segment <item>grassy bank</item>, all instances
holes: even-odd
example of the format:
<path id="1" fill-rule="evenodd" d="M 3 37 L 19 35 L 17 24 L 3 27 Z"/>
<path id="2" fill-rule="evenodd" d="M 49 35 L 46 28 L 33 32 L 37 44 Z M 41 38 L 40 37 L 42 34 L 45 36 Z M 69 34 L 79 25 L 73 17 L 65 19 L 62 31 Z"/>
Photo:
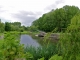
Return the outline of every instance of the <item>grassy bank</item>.
<path id="1" fill-rule="evenodd" d="M 6 34 L 4 34 L 5 36 L 4 40 L 0 40 L 0 59 L 8 59 L 8 56 L 10 57 L 9 59 L 11 59 L 11 60 L 14 59 L 16 57 L 18 58 L 18 56 L 19 56 L 19 58 L 26 58 L 26 60 L 28 60 L 30 58 L 30 60 L 38 60 L 38 59 L 43 57 L 45 58 L 45 60 L 48 60 L 52 55 L 57 54 L 59 52 L 57 51 L 56 45 L 48 45 L 48 46 L 45 45 L 45 46 L 42 47 L 39 47 L 37 49 L 33 47 L 30 47 L 28 46 L 24 49 L 21 44 L 19 44 L 19 41 L 16 41 L 16 37 L 18 36 L 16 34 L 14 34 L 14 32 L 10 32 L 9 34 L 7 31 Z M 5 53 L 6 50 L 6 53 Z M 13 58 L 14 55 L 14 58 Z M 20 53 L 18 54 L 18 53 Z M 54 50 L 54 51 L 53 50 Z M 4 54 L 5 53 L 5 54 Z M 20 55 L 20 56 L 19 55 Z M 7 58 L 6 58 L 7 57 Z"/>
<path id="2" fill-rule="evenodd" d="M 30 34 L 35 35 L 39 33 L 40 32 L 36 32 L 24 31 L 23 32 L 17 31 L 11 31 L 7 32 L 3 32 L 6 34 L 7 33 L 11 33 L 22 34 Z M 0 33 L 0 35 L 1 35 L 1 34 Z"/>
<path id="3" fill-rule="evenodd" d="M 68 35 L 68 31 L 67 33 L 61 33 L 60 36 L 60 41 L 58 42 L 58 46 L 53 44 L 53 46 L 50 42 L 50 44 L 45 44 L 44 42 L 44 46 L 36 48 L 32 47 L 26 46 L 26 48 L 22 48 L 24 47 L 18 42 L 20 41 L 16 41 L 16 38 L 18 34 L 19 36 L 19 32 L 14 31 L 16 32 L 12 32 L 8 33 L 7 31 L 4 35 L 5 35 L 5 42 L 4 40 L 0 40 L 0 60 L 2 58 L 4 60 L 4 56 L 6 60 L 6 56 L 8 59 L 8 56 L 12 58 L 10 60 L 14 59 L 13 58 L 13 56 L 18 58 L 19 55 L 19 58 L 26 58 L 24 59 L 28 60 L 29 57 L 29 60 L 37 60 L 41 58 L 44 60 L 55 60 L 53 59 L 59 60 L 63 60 L 61 59 L 66 60 L 80 60 L 79 55 L 80 57 L 79 51 L 80 53 L 80 37 L 79 39 L 80 35 L 80 32 L 78 31 L 72 30 L 74 31 L 71 31 Z M 30 32 L 26 32 L 26 34 L 30 34 L 34 35 L 35 33 Z M 4 42 L 4 46 L 3 44 Z"/>
<path id="4" fill-rule="evenodd" d="M 8 32 L 4 32 L 4 34 L 11 33 L 15 34 L 13 33 L 20 34 L 28 34 L 30 32 L 26 31 L 21 32 L 17 31 L 10 31 Z"/>

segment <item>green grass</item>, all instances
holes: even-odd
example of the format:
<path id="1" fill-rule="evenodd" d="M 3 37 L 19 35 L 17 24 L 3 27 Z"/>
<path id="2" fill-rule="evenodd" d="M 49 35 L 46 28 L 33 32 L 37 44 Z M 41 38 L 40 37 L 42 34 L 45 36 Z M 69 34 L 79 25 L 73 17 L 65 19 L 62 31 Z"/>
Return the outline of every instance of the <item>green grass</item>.
<path id="1" fill-rule="evenodd" d="M 48 60 L 62 60 L 62 56 L 58 56 L 57 54 L 55 55 L 54 55 Z"/>
<path id="2" fill-rule="evenodd" d="M 33 55 L 33 59 L 31 60 L 37 60 L 43 57 L 46 59 L 44 60 L 47 60 L 52 56 L 58 53 L 57 46 L 55 45 L 49 44 L 51 45 L 40 47 L 36 48 L 31 46 L 29 47 L 28 45 L 25 49 L 25 52 L 28 52 L 32 54 Z"/>
<path id="3" fill-rule="evenodd" d="M 35 32 L 25 31 L 22 32 L 18 31 L 13 31 L 5 32 L 7 31 L 3 32 L 6 34 L 7 33 L 12 33 L 23 34 L 30 34 L 34 35 L 39 34 L 39 32 Z M 1 34 L 0 33 L 0 35 L 1 35 Z"/>
<path id="4" fill-rule="evenodd" d="M 0 49 L 2 47 L 4 40 L 0 40 Z"/>
<path id="5" fill-rule="evenodd" d="M 20 34 L 28 34 L 30 32 L 26 31 L 21 32 L 17 31 L 10 31 L 8 32 L 4 32 L 5 34 L 8 33 L 12 33 L 15 34 L 13 33 Z"/>
<path id="6" fill-rule="evenodd" d="M 0 36 L 4 35 L 2 34 L 4 33 L 0 33 Z"/>
<path id="7" fill-rule="evenodd" d="M 0 41 L 0 49 L 2 45 L 4 40 L 1 38 Z M 0 36 L 4 35 L 2 34 L 4 33 L 0 33 Z"/>

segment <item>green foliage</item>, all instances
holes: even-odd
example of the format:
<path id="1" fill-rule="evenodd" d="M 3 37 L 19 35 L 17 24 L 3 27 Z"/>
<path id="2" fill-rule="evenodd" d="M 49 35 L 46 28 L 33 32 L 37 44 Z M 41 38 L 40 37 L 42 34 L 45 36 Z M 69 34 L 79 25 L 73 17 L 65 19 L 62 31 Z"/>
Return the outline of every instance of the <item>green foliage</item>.
<path id="1" fill-rule="evenodd" d="M 27 29 L 32 32 L 37 32 L 38 30 L 36 26 L 31 26 Z"/>
<path id="2" fill-rule="evenodd" d="M 32 60 L 36 60 L 42 58 L 43 60 L 42 56 L 43 58 L 44 56 L 44 60 L 48 60 L 52 55 L 54 55 L 58 53 L 57 46 L 55 45 L 49 44 L 48 46 L 38 47 L 39 48 L 31 47 L 27 46 L 25 50 L 25 52 L 28 52 L 32 54 L 33 56 Z"/>
<path id="3" fill-rule="evenodd" d="M 20 28 L 19 31 L 22 32 L 25 30 L 22 28 Z"/>
<path id="4" fill-rule="evenodd" d="M 13 60 L 17 58 L 20 58 L 24 56 L 23 50 L 23 46 L 19 44 L 19 40 L 18 39 L 17 41 L 15 36 L 17 35 L 13 34 L 15 35 L 11 34 L 6 34 L 4 37 L 4 42 L 2 48 L 2 57 L 3 55 L 2 59 L 5 60 L 5 59 L 8 60 Z"/>
<path id="5" fill-rule="evenodd" d="M 80 56 L 79 52 L 80 54 L 80 23 L 79 25 L 80 21 L 79 23 L 80 15 L 80 13 L 78 13 L 72 18 L 70 26 L 68 27 L 66 33 L 62 34 L 60 38 L 60 40 L 59 44 L 60 42 L 59 47 L 61 44 L 60 50 L 62 53 L 63 60 L 76 60 L 80 59 L 79 56 Z"/>
<path id="6" fill-rule="evenodd" d="M 25 58 L 27 59 L 25 60 L 29 60 L 33 58 L 32 54 L 28 52 L 26 52 Z"/>
<path id="7" fill-rule="evenodd" d="M 19 31 L 21 28 L 21 23 L 19 22 L 12 22 L 14 23 L 9 23 L 11 27 L 11 31 Z"/>
<path id="8" fill-rule="evenodd" d="M 44 56 L 43 58 L 37 59 L 40 60 L 44 60 Z"/>
<path id="9" fill-rule="evenodd" d="M 55 10 L 50 11 L 49 13 L 43 14 L 43 16 L 38 19 L 34 21 L 33 20 L 32 26 L 35 25 L 33 26 L 37 26 L 38 29 L 43 31 L 50 32 L 54 30 L 56 28 L 58 28 L 57 31 L 62 32 L 60 31 L 64 28 L 67 28 L 68 26 L 71 22 L 71 20 L 79 10 L 79 8 L 75 6 L 69 6 L 67 5 L 63 7 Z"/>
<path id="10" fill-rule="evenodd" d="M 71 23 L 69 27 L 68 26 L 68 30 L 79 30 L 80 28 L 80 11 L 78 11 L 76 15 L 71 19 Z"/>
<path id="11" fill-rule="evenodd" d="M 1 48 L 0 51 L 0 60 L 10 60 L 23 59 L 27 59 L 25 58 L 29 59 L 30 58 L 31 60 L 32 56 L 31 54 L 26 52 L 25 54 L 24 51 L 24 47 L 23 46 L 25 45 L 21 45 L 19 41 L 21 41 L 16 39 L 18 39 L 17 36 L 18 36 L 15 32 L 14 34 L 12 33 L 8 33 L 6 34 L 5 34 L 3 42 L 1 46 L 0 47 Z"/>
<path id="12" fill-rule="evenodd" d="M 23 32 L 23 31 L 28 29 L 24 26 L 21 26 L 21 23 L 19 22 L 11 22 L 13 23 L 9 22 L 5 22 L 5 31 L 16 31 Z"/>
<path id="13" fill-rule="evenodd" d="M 62 60 L 62 56 L 54 55 L 48 60 Z"/>
<path id="14" fill-rule="evenodd" d="M 14 25 L 12 26 L 16 26 L 21 27 L 21 23 L 19 22 L 14 22 L 10 24 Z"/>
<path id="15" fill-rule="evenodd" d="M 3 33 L 4 31 L 4 22 L 3 24 L 0 20 L 0 33 Z"/>
<path id="16" fill-rule="evenodd" d="M 5 31 L 11 31 L 11 27 L 9 23 L 10 22 L 5 22 Z"/>

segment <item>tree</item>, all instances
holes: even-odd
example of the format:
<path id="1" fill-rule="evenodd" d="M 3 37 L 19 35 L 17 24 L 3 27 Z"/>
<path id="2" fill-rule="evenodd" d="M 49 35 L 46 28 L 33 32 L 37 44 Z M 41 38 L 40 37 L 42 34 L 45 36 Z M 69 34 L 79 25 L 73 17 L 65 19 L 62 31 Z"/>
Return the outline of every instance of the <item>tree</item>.
<path id="1" fill-rule="evenodd" d="M 69 6 L 67 5 L 62 8 L 65 10 L 66 14 L 65 20 L 66 20 L 64 24 L 65 24 L 65 28 L 66 27 L 71 23 L 71 20 L 76 14 L 79 10 L 79 8 L 75 6 Z"/>
<path id="2" fill-rule="evenodd" d="M 68 27 L 68 26 L 71 22 L 71 20 L 79 10 L 79 8 L 75 6 L 69 6 L 67 5 L 63 7 L 55 10 L 53 10 L 47 13 L 42 15 L 43 16 L 33 22 L 32 25 L 36 26 L 38 29 L 43 31 L 50 32 L 54 30 L 56 28 L 58 28 L 57 31 L 61 32 L 62 27 L 63 29 Z"/>
<path id="3" fill-rule="evenodd" d="M 5 31 L 11 31 L 11 26 L 9 22 L 5 22 Z"/>
<path id="4" fill-rule="evenodd" d="M 0 21 L 0 32 L 4 32 L 4 23 L 1 22 L 1 19 Z"/>
<path id="5" fill-rule="evenodd" d="M 62 53 L 63 60 L 80 60 L 80 11 L 78 11 L 75 16 L 71 19 L 71 22 L 67 29 L 67 31 L 65 33 L 61 34 L 60 38 L 59 43 L 60 50 Z"/>

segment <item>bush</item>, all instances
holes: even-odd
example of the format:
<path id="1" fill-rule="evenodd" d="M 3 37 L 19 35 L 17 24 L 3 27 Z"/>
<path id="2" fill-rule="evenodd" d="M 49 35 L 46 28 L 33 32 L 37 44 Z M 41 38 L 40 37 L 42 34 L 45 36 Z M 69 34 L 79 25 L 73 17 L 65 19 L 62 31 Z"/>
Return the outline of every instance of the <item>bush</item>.
<path id="1" fill-rule="evenodd" d="M 22 44 L 21 45 L 19 41 L 21 40 L 17 40 L 17 34 L 13 33 L 15 34 L 8 33 L 4 35 L 4 38 L 3 43 L 4 44 L 0 45 L 1 50 L 0 48 L 0 60 L 10 60 L 21 59 L 25 59 L 27 56 L 27 59 L 31 58 L 32 55 L 28 53 L 25 53 L 24 55 L 24 48 Z"/>
<path id="2" fill-rule="evenodd" d="M 63 34 L 65 35 L 61 34 L 61 35 L 59 43 L 60 45 L 58 46 L 62 46 L 60 48 L 60 51 L 62 51 L 62 54 L 63 60 L 80 60 L 80 56 L 79 58 L 80 54 L 80 19 L 79 21 L 80 17 L 80 12 L 77 12 L 79 13 L 72 18 L 70 26 L 68 26 L 67 31 Z"/>
<path id="3" fill-rule="evenodd" d="M 62 56 L 54 55 L 48 60 L 62 60 Z"/>

